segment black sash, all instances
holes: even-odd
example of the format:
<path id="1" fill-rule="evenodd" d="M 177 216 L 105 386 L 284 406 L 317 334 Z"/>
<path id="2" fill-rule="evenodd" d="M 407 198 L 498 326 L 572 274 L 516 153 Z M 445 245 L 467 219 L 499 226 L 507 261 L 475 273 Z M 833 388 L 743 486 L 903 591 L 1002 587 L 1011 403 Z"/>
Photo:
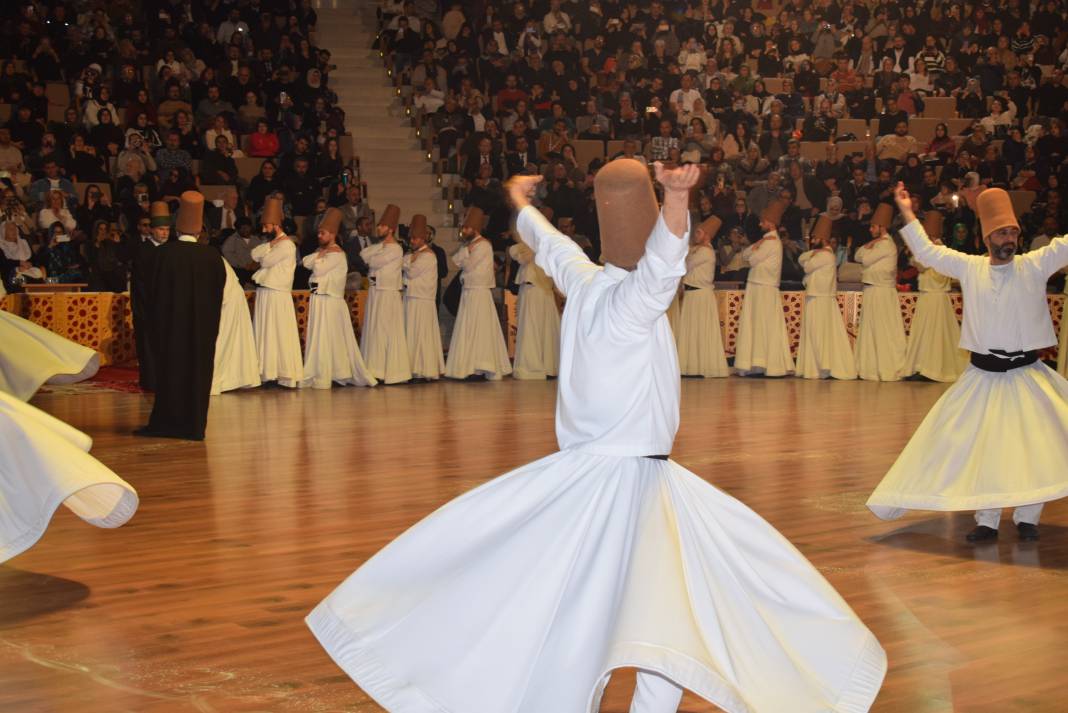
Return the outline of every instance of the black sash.
<path id="1" fill-rule="evenodd" d="M 684 291 L 689 291 L 702 289 L 699 287 L 688 285 L 683 285 L 684 289 Z"/>
<path id="2" fill-rule="evenodd" d="M 972 365 L 982 370 L 990 372 L 1003 373 L 1032 364 L 1039 360 L 1038 350 L 1007 352 L 1000 350 L 990 350 L 991 354 L 982 354 L 971 351 L 970 360 Z"/>
<path id="3" fill-rule="evenodd" d="M 667 455 L 646 455 L 645 458 L 656 460 L 667 461 L 670 457 Z"/>

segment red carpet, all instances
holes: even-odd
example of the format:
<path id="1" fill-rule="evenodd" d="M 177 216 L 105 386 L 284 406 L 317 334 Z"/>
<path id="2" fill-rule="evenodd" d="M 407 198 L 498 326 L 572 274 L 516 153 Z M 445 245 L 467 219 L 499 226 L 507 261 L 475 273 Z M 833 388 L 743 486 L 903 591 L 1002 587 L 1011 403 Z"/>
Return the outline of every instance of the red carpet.
<path id="1" fill-rule="evenodd" d="M 72 395 L 101 392 L 142 393 L 139 383 L 139 369 L 135 366 L 107 366 L 101 367 L 96 375 L 90 379 L 76 384 L 44 384 L 38 393 L 51 393 Z"/>

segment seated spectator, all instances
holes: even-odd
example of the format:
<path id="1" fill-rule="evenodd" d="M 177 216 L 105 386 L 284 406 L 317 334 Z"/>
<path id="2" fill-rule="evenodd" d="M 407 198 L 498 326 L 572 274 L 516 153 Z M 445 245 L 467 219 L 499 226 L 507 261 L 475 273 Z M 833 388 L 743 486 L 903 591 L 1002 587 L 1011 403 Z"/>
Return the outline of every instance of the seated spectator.
<path id="1" fill-rule="evenodd" d="M 157 122 L 162 129 L 169 129 L 175 122 L 175 116 L 179 111 L 191 115 L 193 111 L 192 106 L 182 98 L 181 85 L 176 81 L 171 81 L 166 86 L 166 99 L 159 104 L 157 112 Z"/>
<path id="2" fill-rule="evenodd" d="M 319 183 L 311 173 L 310 164 L 307 158 L 302 157 L 295 160 L 293 173 L 286 178 L 284 191 L 290 202 L 294 216 L 310 216 L 314 211 L 316 202 L 321 196 L 321 189 Z"/>
<path id="3" fill-rule="evenodd" d="M 806 117 L 803 124 L 802 134 L 805 141 L 831 141 L 836 137 L 838 121 L 834 114 L 830 99 L 824 98 L 819 100 L 817 112 Z"/>
<path id="4" fill-rule="evenodd" d="M 322 149 L 316 157 L 315 166 L 313 174 L 323 187 L 329 186 L 340 180 L 345 163 L 340 150 L 340 144 L 337 138 L 330 138 L 325 143 Z"/>
<path id="5" fill-rule="evenodd" d="M 695 163 L 703 163 L 707 161 L 713 149 L 717 147 L 717 141 L 707 133 L 707 129 L 703 120 L 699 118 L 693 118 L 690 122 L 686 137 L 682 140 L 681 151 L 681 157 L 684 162 Z"/>
<path id="6" fill-rule="evenodd" d="M 253 90 L 249 90 L 244 95 L 244 101 L 238 109 L 237 114 L 237 124 L 239 129 L 246 133 L 254 132 L 259 121 L 266 118 L 266 109 L 260 102 L 258 93 Z"/>
<path id="7" fill-rule="evenodd" d="M 122 235 L 117 226 L 113 226 L 104 221 L 97 221 L 92 227 L 91 237 L 88 243 L 89 287 L 92 291 L 122 292 L 127 289 L 129 262 L 128 254 L 122 243 Z"/>
<path id="8" fill-rule="evenodd" d="M 198 124 L 206 124 L 216 119 L 222 114 L 233 115 L 236 110 L 230 102 L 222 98 L 220 87 L 216 84 L 212 84 L 207 87 L 207 94 L 197 105 L 195 118 Z M 213 139 L 209 138 L 205 143 L 213 146 Z"/>
<path id="9" fill-rule="evenodd" d="M 32 262 L 34 256 L 30 245 L 21 235 L 17 223 L 6 221 L 0 224 L 0 283 L 10 291 L 22 284 L 43 282 L 46 274 L 43 269 Z"/>
<path id="10" fill-rule="evenodd" d="M 259 119 L 256 124 L 256 131 L 248 136 L 248 153 L 249 157 L 266 158 L 272 158 L 278 155 L 280 148 L 279 136 L 272 130 L 265 119 Z"/>
<path id="11" fill-rule="evenodd" d="M 126 174 L 126 165 L 132 159 L 136 158 L 140 160 L 144 168 L 144 172 L 154 173 L 158 168 L 155 160 L 145 144 L 141 134 L 137 132 L 133 132 L 126 135 L 126 144 L 122 152 L 117 156 L 116 169 L 120 174 Z"/>
<path id="12" fill-rule="evenodd" d="M 204 153 L 205 147 L 202 141 L 190 114 L 185 111 L 178 111 L 174 117 L 174 129 L 179 132 L 181 139 L 180 146 L 196 159 Z"/>
<path id="13" fill-rule="evenodd" d="M 85 103 L 83 110 L 83 123 L 91 130 L 100 123 L 100 112 L 104 110 L 108 111 L 113 119 L 116 115 L 116 110 L 115 106 L 110 99 L 110 89 L 105 85 L 97 88 L 92 98 Z"/>
<path id="14" fill-rule="evenodd" d="M 281 190 L 281 182 L 278 178 L 277 164 L 272 159 L 267 159 L 263 163 L 258 174 L 250 181 L 247 192 L 248 201 L 253 211 L 259 211 L 263 206 L 265 199 L 274 192 Z"/>
<path id="15" fill-rule="evenodd" d="M 103 157 L 97 153 L 96 147 L 86 141 L 86 137 L 82 133 L 74 134 L 69 150 L 69 155 L 67 163 L 69 175 L 73 181 L 78 182 L 105 181 L 109 180 L 105 161 Z"/>
<path id="16" fill-rule="evenodd" d="M 114 123 L 112 111 L 104 107 L 98 114 L 98 123 L 90 130 L 89 137 L 90 142 L 95 146 L 98 154 L 110 157 L 117 157 L 120 151 L 125 144 L 125 137 L 121 128 Z"/>
<path id="17" fill-rule="evenodd" d="M 233 151 L 234 157 L 240 157 L 244 154 L 237 149 L 238 144 L 236 137 L 229 128 L 227 118 L 222 115 L 216 115 L 212 121 L 212 126 L 205 132 L 204 141 L 204 146 L 215 146 L 216 137 L 222 136 L 226 138 L 229 146 Z"/>
<path id="18" fill-rule="evenodd" d="M 214 140 L 214 149 L 206 152 L 200 162 L 200 179 L 202 185 L 236 185 L 238 178 L 238 170 L 229 141 L 225 135 L 218 135 Z"/>
<path id="19" fill-rule="evenodd" d="M 1001 96 L 995 96 L 991 101 L 989 114 L 982 118 L 980 122 L 987 134 L 991 135 L 996 139 L 1003 139 L 1007 137 L 1009 128 L 1016 123 L 1017 105 Z"/>
<path id="20" fill-rule="evenodd" d="M 37 150 L 41 146 L 41 142 L 45 129 L 43 122 L 33 118 L 31 107 L 24 103 L 16 108 L 15 115 L 5 124 L 11 135 L 12 143 L 19 147 L 24 153 Z"/>
<path id="21" fill-rule="evenodd" d="M 181 147 L 181 133 L 175 129 L 167 132 L 164 146 L 156 151 L 155 158 L 158 169 L 162 171 L 168 171 L 172 169 L 179 169 L 188 174 L 192 174 L 193 168 L 193 160 L 189 152 Z"/>
<path id="22" fill-rule="evenodd" d="M 37 223 L 39 228 L 49 228 L 58 221 L 68 233 L 72 233 L 77 227 L 76 221 L 67 205 L 66 196 L 62 190 L 54 190 L 47 193 L 45 206 L 39 211 Z"/>
<path id="23" fill-rule="evenodd" d="M 134 154 L 129 156 L 123 166 L 121 174 L 115 183 L 115 194 L 118 202 L 126 204 L 136 200 L 135 189 L 138 185 L 149 185 L 146 166 L 140 155 Z"/>
<path id="24" fill-rule="evenodd" d="M 99 221 L 112 224 L 117 218 L 117 214 L 110 200 L 97 184 L 91 182 L 84 190 L 83 199 L 75 211 L 75 219 L 77 224 L 83 226 L 94 225 Z"/>
<path id="25" fill-rule="evenodd" d="M 190 173 L 179 167 L 172 167 L 161 172 L 162 178 L 158 191 L 161 200 L 168 202 L 179 201 L 182 193 L 189 190 L 198 190 L 195 180 Z"/>
<path id="26" fill-rule="evenodd" d="M 65 198 L 66 203 L 72 207 L 78 202 L 72 182 L 60 174 L 59 163 L 54 159 L 49 159 L 44 162 L 43 168 L 44 176 L 31 184 L 28 193 L 31 200 L 38 203 L 46 203 L 48 199 L 48 194 L 54 191 L 59 191 Z"/>
<path id="27" fill-rule="evenodd" d="M 74 242 L 70 230 L 61 222 L 57 221 L 47 227 L 48 242 L 43 257 L 49 278 L 54 278 L 61 283 L 87 283 L 86 261 L 79 243 Z"/>
<path id="28" fill-rule="evenodd" d="M 736 178 L 737 182 L 737 187 L 748 191 L 765 182 L 772 169 L 770 162 L 761 156 L 759 148 L 756 144 L 750 143 L 743 158 L 737 164 Z"/>
<path id="29" fill-rule="evenodd" d="M 221 251 L 224 257 L 234 270 L 243 285 L 252 283 L 252 274 L 259 269 L 259 265 L 251 257 L 251 251 L 269 239 L 264 237 L 258 232 L 253 232 L 251 220 L 246 217 L 242 217 L 237 220 L 236 229 L 228 234 L 222 242 Z"/>
<path id="30" fill-rule="evenodd" d="M 0 171 L 7 172 L 17 193 L 21 193 L 30 183 L 30 175 L 25 169 L 22 151 L 12 143 L 9 129 L 0 127 Z"/>
<path id="31" fill-rule="evenodd" d="M 156 105 L 151 99 L 147 89 L 140 87 L 136 92 L 133 99 L 125 105 L 124 116 L 126 125 L 133 125 L 137 124 L 138 115 L 142 113 L 146 115 L 148 125 L 155 127 L 157 120 L 157 112 Z"/>
<path id="32" fill-rule="evenodd" d="M 12 187 L 7 186 L 3 188 L 0 198 L 0 222 L 10 222 L 17 226 L 21 234 L 30 235 L 36 228 L 36 224 L 33 218 L 26 209 L 25 205 L 20 201 Z"/>
<path id="33" fill-rule="evenodd" d="M 148 151 L 153 152 L 162 146 L 163 142 L 155 126 L 151 123 L 147 112 L 140 112 L 135 115 L 133 122 L 129 124 L 126 130 L 127 136 L 133 133 L 139 134 L 142 138 L 143 144 Z"/>
<path id="34" fill-rule="evenodd" d="M 886 98 L 884 110 L 879 116 L 877 136 L 880 137 L 896 133 L 898 125 L 903 122 L 906 124 L 906 134 L 908 124 L 909 116 L 907 112 L 899 108 L 895 97 Z"/>
<path id="35" fill-rule="evenodd" d="M 981 87 L 977 79 L 969 78 L 964 88 L 963 92 L 957 95 L 956 104 L 956 111 L 961 118 L 965 118 L 980 119 L 985 113 L 985 101 Z"/>

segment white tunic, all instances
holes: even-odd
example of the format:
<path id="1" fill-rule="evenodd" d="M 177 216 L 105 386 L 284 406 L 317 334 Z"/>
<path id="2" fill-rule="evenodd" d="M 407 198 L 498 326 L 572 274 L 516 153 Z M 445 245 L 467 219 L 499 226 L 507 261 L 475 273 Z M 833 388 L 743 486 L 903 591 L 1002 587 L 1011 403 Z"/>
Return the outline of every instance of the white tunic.
<path id="1" fill-rule="evenodd" d="M 835 255 L 828 249 L 818 249 L 802 253 L 799 257 L 799 262 L 805 272 L 804 282 L 806 290 L 797 363 L 797 373 L 804 378 L 817 379 L 831 377 L 837 379 L 856 379 L 857 373 L 853 350 L 837 300 L 837 267 Z"/>
<path id="2" fill-rule="evenodd" d="M 412 377 L 424 379 L 438 379 L 445 369 L 440 327 L 438 320 L 436 297 L 438 284 L 437 259 L 430 247 L 425 246 L 419 250 L 405 257 L 403 270 L 406 288 L 404 303 L 405 309 L 405 331 L 410 357 Z"/>
<path id="3" fill-rule="evenodd" d="M 866 380 L 895 381 L 902 378 L 905 365 L 906 339 L 896 284 L 898 251 L 893 239 L 886 237 L 872 241 L 856 251 L 856 259 L 863 266 L 862 279 L 864 284 L 858 333 L 855 349 L 855 358 L 859 377 Z"/>
<path id="4" fill-rule="evenodd" d="M 519 266 L 516 278 L 519 288 L 517 311 L 517 329 L 514 372 L 514 378 L 535 380 L 557 375 L 559 360 L 560 314 L 556 303 L 553 282 L 534 261 L 534 252 L 527 246 L 521 243 L 509 247 L 509 253 Z"/>
<path id="5" fill-rule="evenodd" d="M 284 239 L 275 244 L 269 242 L 258 246 L 251 251 L 251 257 L 262 266 L 252 276 L 257 285 L 253 322 L 261 381 L 276 381 L 279 385 L 291 388 L 299 387 L 303 380 L 303 368 L 298 327 L 292 296 L 292 286 L 297 256 L 296 246 L 291 239 Z"/>
<path id="6" fill-rule="evenodd" d="M 461 277 L 463 288 L 446 363 L 445 377 L 460 379 L 479 374 L 496 381 L 513 372 L 491 289 L 495 286 L 493 251 L 488 240 L 481 238 L 462 248 L 453 256 L 453 260 L 462 269 Z"/>
<path id="7" fill-rule="evenodd" d="M 783 257 L 783 245 L 774 231 L 743 251 L 743 257 L 750 266 L 737 336 L 734 369 L 741 375 L 764 374 L 771 376 L 783 376 L 795 371 L 779 289 Z"/>
<path id="8" fill-rule="evenodd" d="M 365 311 L 360 344 L 363 357 L 370 373 L 378 380 L 387 384 L 402 383 L 412 379 L 410 353 L 406 339 L 404 309 L 401 296 L 403 259 L 403 250 L 398 243 L 381 242 L 369 246 L 361 251 L 361 257 L 368 266 L 371 286 Z"/>
<path id="9" fill-rule="evenodd" d="M 1060 342 L 1058 350 L 1057 371 L 1063 376 L 1068 377 L 1068 298 L 1067 296 L 1062 307 L 1060 334 Z M 1066 281 L 1064 293 L 1068 296 L 1068 281 Z"/>
<path id="10" fill-rule="evenodd" d="M 641 456 L 670 453 L 679 419 L 679 374 L 674 342 L 665 314 L 685 269 L 686 242 L 659 221 L 634 272 L 593 264 L 577 245 L 557 231 L 531 206 L 519 214 L 516 227 L 544 270 L 568 297 L 562 322 L 557 427 L 561 451 L 505 475 L 449 503 L 413 527 L 360 568 L 312 612 L 307 623 L 336 662 L 380 705 L 393 713 L 594 713 L 613 669 L 629 667 L 655 671 L 731 713 L 861 713 L 870 707 L 885 670 L 885 656 L 875 639 L 813 567 L 771 527 L 743 505 L 675 463 Z"/>
<path id="11" fill-rule="evenodd" d="M 714 288 L 716 257 L 715 251 L 708 245 L 698 245 L 691 248 L 686 259 L 687 272 L 683 280 L 684 287 L 679 322 L 675 331 L 681 374 L 689 376 L 716 377 L 727 377 L 731 373 L 726 361 L 722 340 L 722 334 Z"/>
<path id="12" fill-rule="evenodd" d="M 220 323 L 215 352 L 211 396 L 232 390 L 259 387 L 261 383 L 255 336 L 250 312 L 245 293 L 233 268 L 226 259 L 222 258 L 226 275 L 220 319 Z"/>
<path id="13" fill-rule="evenodd" d="M 138 496 L 133 488 L 88 453 L 93 441 L 85 434 L 6 393 L 0 393 L 0 564 L 27 550 L 41 537 L 57 508 L 62 504 L 87 523 L 104 528 L 120 527 L 133 516 L 138 506 Z"/>
<path id="14" fill-rule="evenodd" d="M 327 390 L 334 383 L 345 385 L 373 386 L 376 382 L 365 366 L 356 341 L 348 305 L 344 298 L 347 275 L 347 261 L 343 251 L 317 252 L 304 256 L 303 266 L 312 272 L 309 281 L 313 291 L 310 300 L 303 373 L 305 386 Z"/>
<path id="15" fill-rule="evenodd" d="M 867 503 L 879 518 L 897 518 L 910 508 L 946 511 L 987 509 L 1042 503 L 1068 494 L 1068 381 L 1040 361 L 1002 373 L 989 372 L 970 365 L 936 403 Z M 1055 341 L 1045 293 L 1047 279 L 1068 263 L 1068 237 L 1056 238 L 1046 247 L 1018 256 L 1006 266 L 992 266 L 988 257 L 966 255 L 930 242 L 918 221 L 912 221 L 901 232 L 917 260 L 960 282 L 964 301 L 961 345 L 977 353 L 1029 351 L 1051 346 Z"/>

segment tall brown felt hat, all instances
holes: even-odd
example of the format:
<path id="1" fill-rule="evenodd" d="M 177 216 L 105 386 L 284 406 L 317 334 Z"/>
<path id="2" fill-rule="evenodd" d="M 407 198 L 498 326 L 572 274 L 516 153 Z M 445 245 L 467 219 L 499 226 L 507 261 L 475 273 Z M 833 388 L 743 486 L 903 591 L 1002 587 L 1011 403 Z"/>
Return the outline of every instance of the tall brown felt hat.
<path id="1" fill-rule="evenodd" d="M 832 237 L 833 220 L 824 214 L 820 214 L 812 230 L 810 238 L 814 242 L 825 243 Z"/>
<path id="2" fill-rule="evenodd" d="M 714 239 L 722 225 L 722 220 L 714 215 L 708 218 L 699 225 L 697 229 L 702 231 Z"/>
<path id="3" fill-rule="evenodd" d="M 378 225 L 385 225 L 391 230 L 395 232 L 398 228 L 400 220 L 400 208 L 394 204 L 388 204 L 383 211 L 381 217 L 378 222 Z"/>
<path id="4" fill-rule="evenodd" d="M 645 252 L 645 245 L 659 217 L 659 208 L 648 170 L 643 164 L 633 159 L 621 158 L 610 162 L 597 173 L 594 180 L 594 189 L 600 232 L 603 260 L 617 267 L 628 269 L 635 267 Z"/>
<path id="5" fill-rule="evenodd" d="M 150 221 L 151 227 L 170 227 L 170 213 L 168 203 L 161 201 L 156 201 L 151 204 L 150 209 Z"/>
<path id="6" fill-rule="evenodd" d="M 987 237 L 998 229 L 1006 227 L 1020 227 L 1008 193 L 1001 188 L 988 188 L 980 193 L 976 200 L 976 208 L 980 221 L 983 238 Z"/>
<path id="7" fill-rule="evenodd" d="M 425 240 L 429 235 L 429 231 L 427 225 L 427 219 L 425 215 L 421 214 L 416 214 L 412 216 L 409 226 L 409 238 L 418 237 Z"/>
<path id="8" fill-rule="evenodd" d="M 779 198 L 770 202 L 761 214 L 760 219 L 763 223 L 765 221 L 777 226 L 780 224 L 783 215 L 789 207 L 790 202 L 785 199 Z"/>
<path id="9" fill-rule="evenodd" d="M 884 228 L 889 228 L 893 220 L 894 212 L 894 206 L 888 203 L 879 203 L 873 214 L 870 224 L 882 226 Z"/>
<path id="10" fill-rule="evenodd" d="M 322 220 L 319 225 L 319 230 L 327 232 L 335 236 L 338 236 L 342 221 L 342 214 L 340 210 L 334 207 L 328 208 Z"/>
<path id="11" fill-rule="evenodd" d="M 176 229 L 179 235 L 199 236 L 203 227 L 204 196 L 196 191 L 187 191 L 180 194 L 180 205 L 177 216 Z"/>
<path id="12" fill-rule="evenodd" d="M 928 238 L 932 241 L 938 241 L 942 239 L 943 235 L 943 230 L 944 216 L 940 211 L 931 209 L 924 214 L 923 222 L 923 226 Z"/>
<path id="13" fill-rule="evenodd" d="M 463 230 L 469 228 L 477 234 L 481 234 L 485 223 L 485 215 L 482 209 L 472 205 L 468 210 L 465 216 L 462 226 Z"/>
<path id="14" fill-rule="evenodd" d="M 268 197 L 265 201 L 261 219 L 261 224 L 270 225 L 280 225 L 284 222 L 283 199 L 275 197 Z"/>

